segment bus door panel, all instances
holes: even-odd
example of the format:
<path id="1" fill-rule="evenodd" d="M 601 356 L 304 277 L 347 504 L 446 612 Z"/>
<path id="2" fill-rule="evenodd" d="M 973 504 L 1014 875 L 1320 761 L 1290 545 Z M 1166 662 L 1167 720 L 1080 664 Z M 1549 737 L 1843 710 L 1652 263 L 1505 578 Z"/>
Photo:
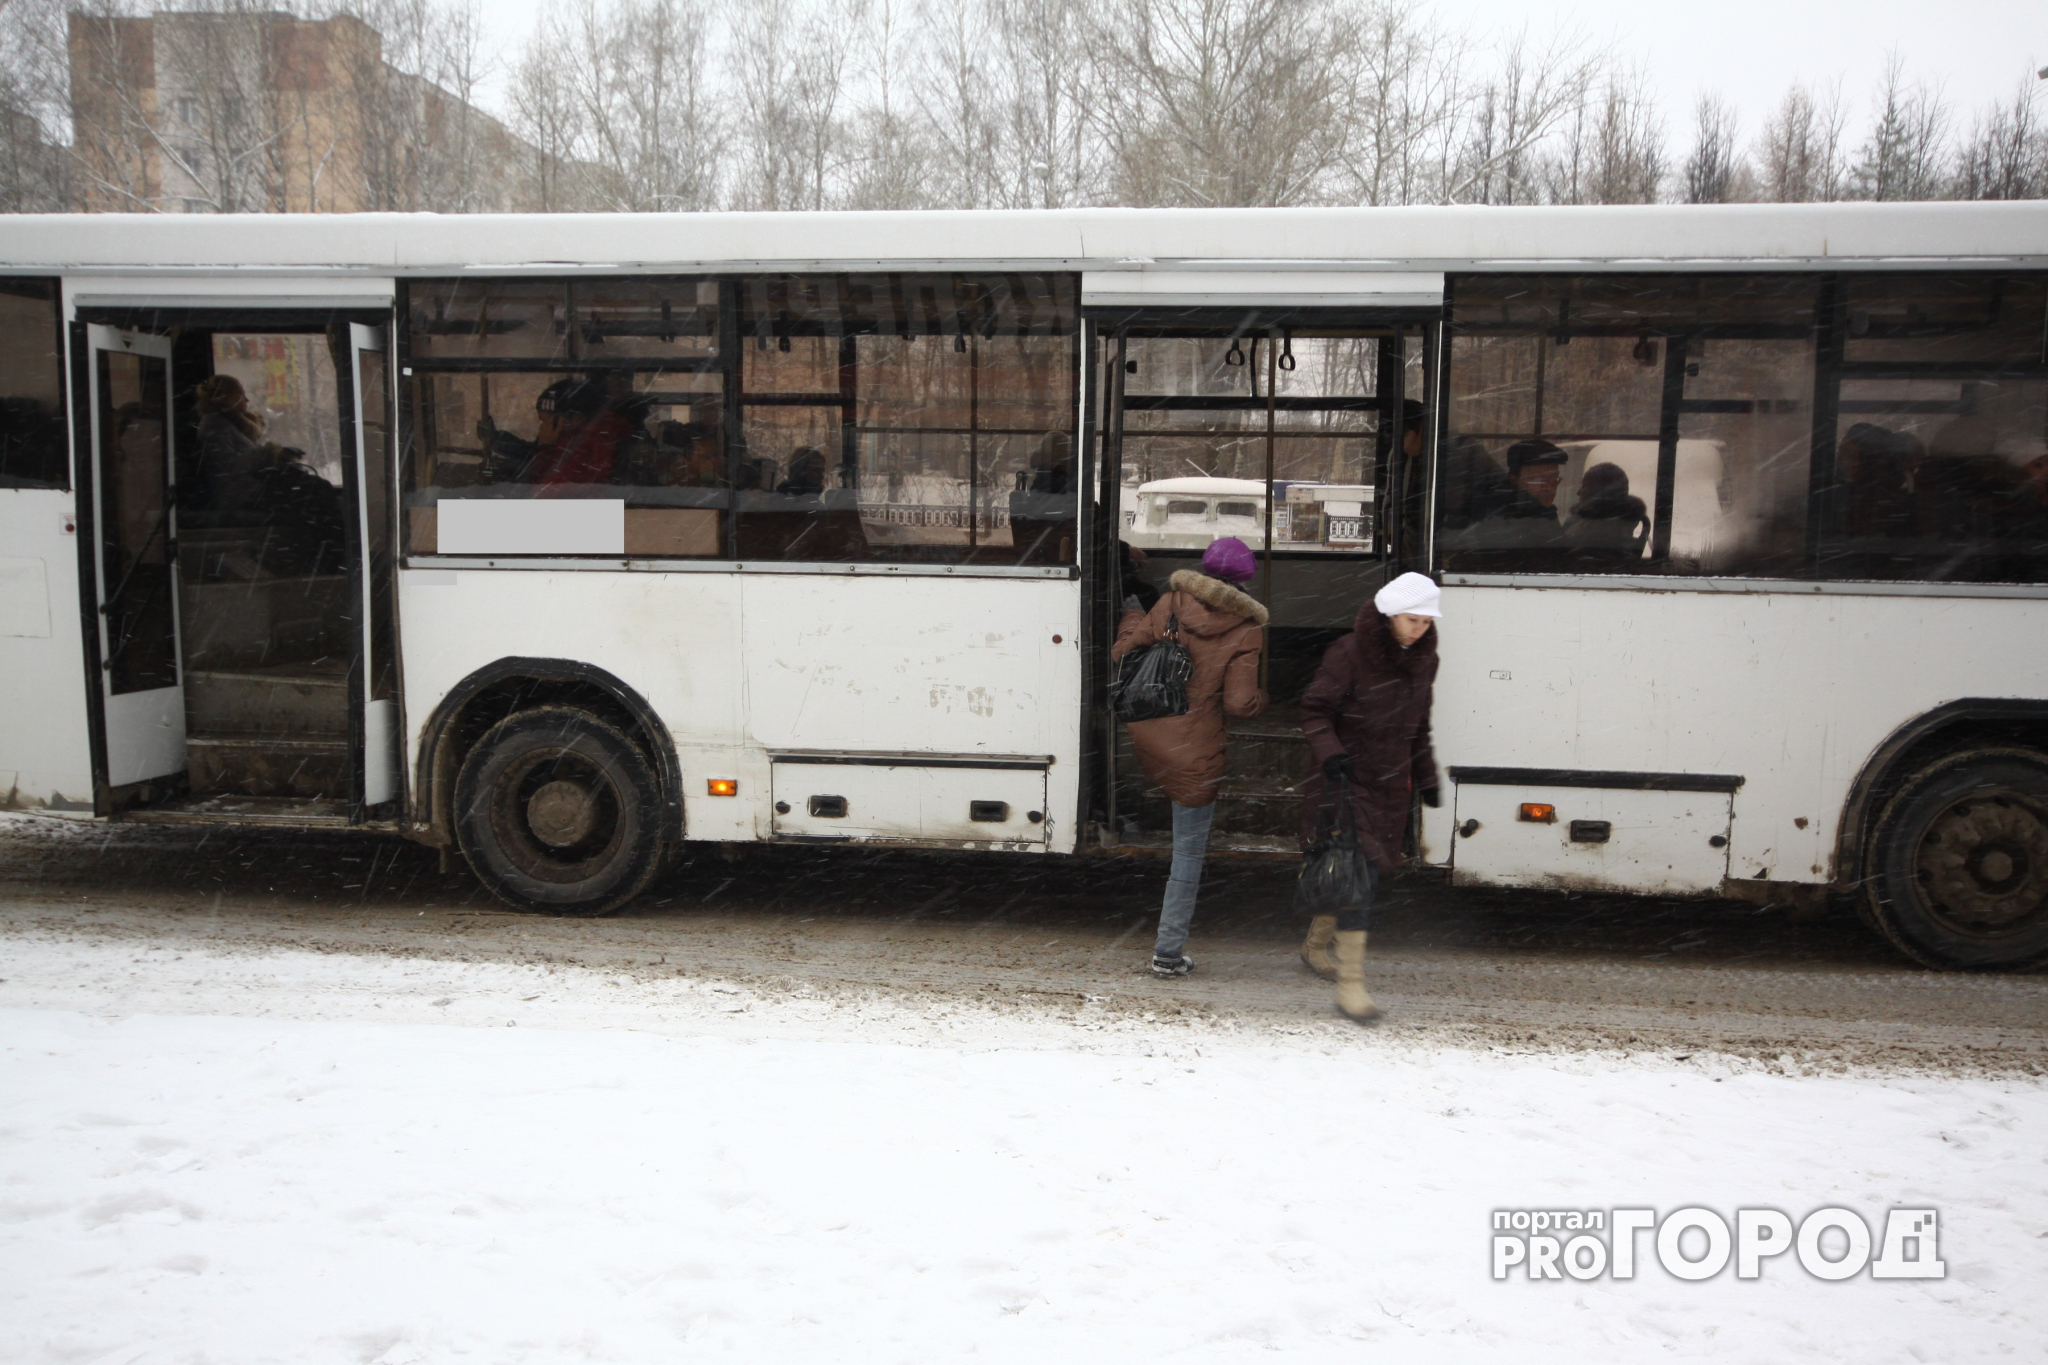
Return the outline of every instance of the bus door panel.
<path id="1" fill-rule="evenodd" d="M 108 787 L 117 788 L 185 772 L 187 763 L 184 702 L 179 634 L 170 339 L 95 325 L 88 328 L 88 366 L 98 548 L 96 590 Z"/>
<path id="2" fill-rule="evenodd" d="M 395 628 L 394 475 L 391 441 L 392 384 L 384 329 L 350 323 L 349 342 L 357 454 L 356 515 L 358 521 L 361 658 L 355 704 L 360 708 L 362 747 L 362 805 L 375 808 L 400 797 L 399 724 Z"/>

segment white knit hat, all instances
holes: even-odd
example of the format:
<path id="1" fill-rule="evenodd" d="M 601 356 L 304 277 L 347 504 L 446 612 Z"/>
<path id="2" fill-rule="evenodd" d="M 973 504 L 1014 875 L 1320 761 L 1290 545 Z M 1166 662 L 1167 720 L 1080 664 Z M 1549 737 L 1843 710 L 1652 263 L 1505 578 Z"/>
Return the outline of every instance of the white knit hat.
<path id="1" fill-rule="evenodd" d="M 1408 571 L 1387 583 L 1374 595 L 1374 605 L 1386 617 L 1407 613 L 1441 619 L 1440 600 L 1441 594 L 1438 585 L 1425 575 Z"/>

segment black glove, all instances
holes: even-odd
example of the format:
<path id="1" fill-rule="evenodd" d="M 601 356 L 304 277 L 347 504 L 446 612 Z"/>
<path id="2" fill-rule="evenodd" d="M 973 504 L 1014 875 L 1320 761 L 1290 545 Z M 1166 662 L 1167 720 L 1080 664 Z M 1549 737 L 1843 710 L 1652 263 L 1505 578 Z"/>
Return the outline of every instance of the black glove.
<path id="1" fill-rule="evenodd" d="M 1439 787 L 1433 786 L 1421 790 L 1420 796 L 1424 805 L 1432 809 L 1441 807 L 1441 792 Z"/>
<path id="2" fill-rule="evenodd" d="M 1340 753 L 1325 760 L 1321 768 L 1327 781 L 1334 781 L 1341 777 L 1349 781 L 1352 776 L 1352 760 L 1348 754 Z"/>

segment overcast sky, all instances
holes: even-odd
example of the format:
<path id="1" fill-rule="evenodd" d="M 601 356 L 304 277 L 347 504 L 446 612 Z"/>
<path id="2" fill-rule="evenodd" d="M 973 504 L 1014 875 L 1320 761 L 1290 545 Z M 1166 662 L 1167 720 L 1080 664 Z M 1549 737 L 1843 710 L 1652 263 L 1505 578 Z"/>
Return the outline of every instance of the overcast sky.
<path id="1" fill-rule="evenodd" d="M 1644 64 L 1663 103 L 1674 144 L 1685 143 L 1694 99 L 1703 90 L 1719 90 L 1737 106 L 1746 141 L 1785 89 L 1795 81 L 1830 82 L 1839 79 L 1854 122 L 1893 48 L 1904 57 L 1910 74 L 1941 86 L 1951 103 L 1964 111 L 1981 104 L 2048 62 L 2048 0 L 1571 0 L 1438 0 L 1433 9 L 1443 20 L 1483 38 L 1525 26 L 1539 36 L 1561 26 L 1575 28 L 1595 42 L 1611 40 L 1617 50 Z M 484 0 L 484 22 L 509 62 L 544 0 Z"/>

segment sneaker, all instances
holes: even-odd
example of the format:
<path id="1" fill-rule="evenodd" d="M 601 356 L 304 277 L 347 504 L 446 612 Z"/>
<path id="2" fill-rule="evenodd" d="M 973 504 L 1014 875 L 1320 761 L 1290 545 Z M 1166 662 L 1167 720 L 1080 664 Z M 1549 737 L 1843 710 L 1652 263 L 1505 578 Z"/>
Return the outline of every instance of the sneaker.
<path id="1" fill-rule="evenodd" d="M 1156 975 L 1162 977 L 1172 977 L 1185 976 L 1192 971 L 1194 964 L 1191 958 L 1183 954 L 1172 957 L 1154 956 L 1151 962 L 1151 971 Z"/>

